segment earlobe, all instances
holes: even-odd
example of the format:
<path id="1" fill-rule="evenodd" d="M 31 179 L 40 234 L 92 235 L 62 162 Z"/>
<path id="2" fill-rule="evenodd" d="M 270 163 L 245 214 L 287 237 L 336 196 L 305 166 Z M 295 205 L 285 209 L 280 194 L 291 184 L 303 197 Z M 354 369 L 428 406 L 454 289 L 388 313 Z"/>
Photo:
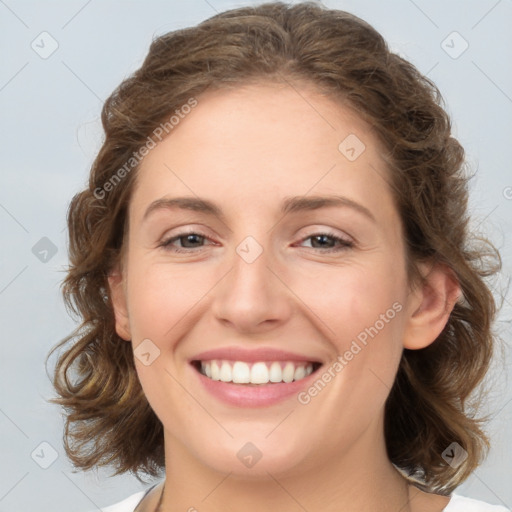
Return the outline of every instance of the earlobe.
<path id="1" fill-rule="evenodd" d="M 127 341 L 131 341 L 131 336 L 126 296 L 126 292 L 124 286 L 124 280 L 121 272 L 119 269 L 115 269 L 109 274 L 108 279 L 109 289 L 115 317 L 115 326 L 117 334 L 123 339 Z"/>
<path id="2" fill-rule="evenodd" d="M 411 293 L 404 337 L 404 347 L 413 350 L 424 348 L 434 342 L 447 324 L 450 315 L 456 303 L 462 294 L 458 281 L 450 268 L 442 264 L 436 264 L 428 267 L 424 275 L 426 281 L 421 284 Z"/>

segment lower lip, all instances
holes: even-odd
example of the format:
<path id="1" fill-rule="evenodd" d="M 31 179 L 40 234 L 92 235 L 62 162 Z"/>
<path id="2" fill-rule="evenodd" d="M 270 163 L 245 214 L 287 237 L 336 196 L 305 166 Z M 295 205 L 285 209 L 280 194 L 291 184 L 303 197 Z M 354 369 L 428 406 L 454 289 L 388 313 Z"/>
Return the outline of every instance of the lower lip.
<path id="1" fill-rule="evenodd" d="M 276 383 L 256 385 L 252 385 L 236 384 L 213 380 L 205 376 L 193 367 L 193 371 L 198 377 L 203 386 L 214 396 L 218 399 L 226 403 L 240 407 L 265 407 L 273 405 L 293 396 L 297 394 L 311 383 L 316 376 L 318 370 L 306 377 L 297 381 L 293 381 L 289 383 Z"/>

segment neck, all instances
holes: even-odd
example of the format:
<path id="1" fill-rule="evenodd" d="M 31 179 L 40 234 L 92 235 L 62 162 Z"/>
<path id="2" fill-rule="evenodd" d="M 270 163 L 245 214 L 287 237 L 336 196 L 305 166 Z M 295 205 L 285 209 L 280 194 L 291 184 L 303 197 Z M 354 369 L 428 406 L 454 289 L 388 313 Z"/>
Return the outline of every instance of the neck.
<path id="1" fill-rule="evenodd" d="M 401 510 L 405 512 L 410 511 L 408 484 L 387 458 L 383 437 L 378 436 L 362 438 L 344 453 L 334 454 L 320 463 L 301 469 L 293 474 L 288 472 L 281 474 L 267 471 L 265 476 L 255 479 L 250 479 L 231 473 L 221 473 L 203 464 L 175 439 L 166 432 L 166 478 L 162 501 L 158 512 L 169 512 L 177 510 L 209 512 L 228 512 L 232 511 L 259 512 L 263 510 L 279 510 L 283 512 L 302 510 L 311 510 L 355 512 L 378 510 L 382 512 Z"/>

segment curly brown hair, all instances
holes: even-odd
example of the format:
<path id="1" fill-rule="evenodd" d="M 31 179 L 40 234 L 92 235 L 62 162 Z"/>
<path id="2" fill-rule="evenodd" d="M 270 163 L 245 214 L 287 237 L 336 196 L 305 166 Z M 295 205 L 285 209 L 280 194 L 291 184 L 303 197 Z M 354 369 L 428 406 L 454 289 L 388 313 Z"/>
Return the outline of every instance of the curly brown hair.
<path id="1" fill-rule="evenodd" d="M 477 417 L 474 393 L 489 368 L 495 340 L 492 326 L 497 307 L 486 278 L 497 272 L 502 264 L 498 252 L 490 242 L 469 232 L 467 206 L 469 177 L 465 171 L 463 147 L 451 136 L 451 124 L 438 89 L 410 63 L 390 51 L 380 33 L 354 15 L 308 2 L 291 6 L 279 2 L 225 11 L 193 27 L 171 32 L 155 38 L 141 67 L 119 85 L 105 103 L 101 115 L 106 138 L 93 164 L 87 188 L 72 198 L 68 213 L 70 267 L 62 287 L 66 304 L 81 320 L 81 326 L 51 351 L 71 343 L 58 357 L 53 379 L 59 397 L 51 401 L 63 405 L 67 414 L 64 436 L 65 451 L 76 467 L 84 469 L 107 465 L 115 466 L 117 475 L 128 471 L 158 476 L 164 468 L 163 426 L 147 402 L 135 370 L 132 347 L 116 334 L 107 276 L 120 260 L 127 220 L 127 210 L 139 165 L 127 166 L 159 125 L 175 112 L 208 89 L 234 87 L 251 82 L 274 81 L 309 84 L 355 110 L 370 125 L 386 149 L 394 198 L 402 221 L 407 250 L 407 269 L 411 284 L 421 279 L 416 263 L 427 260 L 446 265 L 458 279 L 463 295 L 454 307 L 444 330 L 428 348 L 404 351 L 385 409 L 385 435 L 389 460 L 428 491 L 448 494 L 469 475 L 484 457 L 489 444 Z M 447 464 L 441 454 L 454 441 L 468 451 L 468 458 L 456 469 Z"/>

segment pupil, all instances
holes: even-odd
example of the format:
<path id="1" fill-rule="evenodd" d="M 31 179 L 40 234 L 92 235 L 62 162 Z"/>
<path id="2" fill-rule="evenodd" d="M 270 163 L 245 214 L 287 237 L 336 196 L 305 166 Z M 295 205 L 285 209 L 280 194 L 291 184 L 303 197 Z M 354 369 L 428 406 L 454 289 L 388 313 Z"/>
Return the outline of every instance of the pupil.
<path id="1" fill-rule="evenodd" d="M 324 242 L 330 238 L 329 236 L 325 235 L 315 235 L 317 236 L 313 237 L 313 241 L 317 240 L 316 241 L 320 240 L 322 241 L 321 246 L 325 246 Z M 313 244 L 314 246 L 314 243 Z"/>
<path id="2" fill-rule="evenodd" d="M 196 243 L 202 239 L 202 237 L 198 235 L 192 234 L 190 234 L 185 237 L 184 236 L 185 241 L 185 245 L 190 242 L 190 243 L 194 244 L 195 241 Z"/>

